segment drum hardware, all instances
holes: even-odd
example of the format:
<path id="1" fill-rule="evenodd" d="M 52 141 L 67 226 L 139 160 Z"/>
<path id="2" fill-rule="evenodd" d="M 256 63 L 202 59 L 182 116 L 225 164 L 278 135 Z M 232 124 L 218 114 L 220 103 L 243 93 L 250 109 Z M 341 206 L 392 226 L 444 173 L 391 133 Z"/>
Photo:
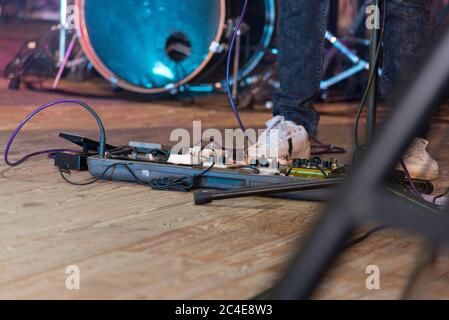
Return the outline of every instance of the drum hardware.
<path id="1" fill-rule="evenodd" d="M 357 15 L 355 17 L 353 22 L 350 26 L 348 30 L 351 35 L 359 35 L 364 34 L 366 29 L 365 30 L 366 9 L 370 4 L 370 0 L 359 0 L 358 9 Z"/>
<path id="2" fill-rule="evenodd" d="M 75 43 L 79 36 L 75 33 L 72 37 L 67 50 L 65 52 L 65 38 L 62 40 L 64 44 L 64 55 L 63 57 L 60 50 L 60 56 L 62 59 L 60 58 L 59 68 L 56 76 L 52 85 L 52 90 L 56 90 L 63 74 L 64 69 L 66 68 L 67 64 L 75 46 Z M 61 27 L 62 30 L 65 27 Z M 64 29 L 64 34 L 66 33 Z"/>
<path id="3" fill-rule="evenodd" d="M 251 105 L 254 100 L 252 91 L 259 91 L 254 81 L 259 78 L 261 86 L 265 86 L 266 91 L 269 87 L 273 91 L 279 89 L 279 83 L 274 79 L 275 72 L 268 82 L 266 82 L 267 69 L 271 72 L 275 65 L 260 68 L 260 63 L 267 54 L 277 54 L 277 49 L 270 46 L 273 40 L 276 23 L 276 7 L 275 0 L 264 0 L 257 4 L 253 4 L 249 11 L 250 16 L 249 21 L 243 24 L 242 33 L 239 33 L 236 45 L 232 82 L 233 82 L 233 95 L 236 100 L 242 95 L 244 105 Z M 220 93 L 224 92 L 223 67 L 213 67 L 214 58 L 199 72 L 198 76 L 182 83 L 178 82 L 169 83 L 160 88 L 152 90 L 142 90 L 151 93 L 165 92 L 173 95 L 179 92 L 187 92 L 201 94 Z M 153 71 L 168 75 L 189 73 L 182 65 L 186 58 L 192 53 L 191 49 L 192 41 L 187 35 L 181 32 L 173 32 L 168 34 L 163 53 L 169 57 L 170 61 L 174 61 L 177 66 L 167 69 L 162 65 L 156 66 Z M 340 41 L 329 32 L 325 36 L 338 50 L 352 61 L 360 61 L 352 67 L 331 78 L 322 81 L 321 88 L 325 90 L 361 71 L 366 67 L 366 62 L 358 57 Z M 59 40 L 59 54 L 57 64 L 59 68 L 59 74 L 54 81 L 53 88 L 57 87 L 64 60 L 67 56 L 67 10 L 68 0 L 61 0 Z M 212 40 L 208 46 L 208 52 L 218 57 L 224 54 L 226 50 L 226 45 L 235 20 L 230 18 L 221 26 L 223 35 L 221 40 Z M 121 78 L 110 74 L 107 78 L 114 87 L 121 87 Z M 255 41 L 250 45 L 241 43 L 246 34 L 260 38 L 260 42 Z M 78 0 L 76 4 L 81 8 L 81 16 L 86 14 L 86 6 L 91 0 Z M 221 75 L 212 81 L 202 76 L 210 68 L 216 74 Z M 83 47 L 86 52 L 86 35 L 79 39 L 84 43 Z M 251 51 L 251 57 L 243 56 L 248 47 Z M 94 64 L 97 68 L 103 64 L 101 60 Z M 229 9 L 227 15 L 238 12 Z M 264 25 L 263 30 L 259 30 L 258 24 Z M 240 90 L 249 90 L 240 95 Z M 140 92 L 139 88 L 135 90 L 124 88 L 133 91 Z M 254 70 L 257 66 L 261 70 Z M 92 51 L 90 55 L 96 55 Z M 260 19 L 254 17 L 259 15 Z M 232 6 L 228 4 L 228 9 Z M 264 95 L 269 96 L 268 92 Z M 264 14 L 265 18 L 261 19 Z"/>
<path id="4" fill-rule="evenodd" d="M 210 46 L 209 51 L 213 52 L 218 54 L 223 52 L 225 49 L 224 45 L 218 42 L 214 41 L 213 41 Z"/>
<path id="5" fill-rule="evenodd" d="M 369 70 L 369 63 L 358 55 L 331 32 L 326 30 L 325 38 L 336 50 L 350 61 L 354 65 L 329 78 L 321 81 L 320 88 L 323 92 L 339 83 L 365 70 Z M 234 86 L 235 90 L 242 89 L 251 91 L 251 95 L 257 95 L 262 90 L 261 87 L 266 85 L 272 90 L 264 95 L 271 96 L 272 92 L 277 90 L 280 88 L 280 84 L 276 77 L 276 64 L 271 64 L 268 66 L 263 68 L 257 73 L 243 78 L 238 84 L 237 86 L 234 80 Z M 369 46 L 369 41 L 365 39 L 354 39 L 359 43 L 366 46 Z M 269 48 L 270 54 L 277 55 L 279 51 L 275 48 Z M 265 105 L 271 105 L 269 98 L 265 100 Z M 239 97 L 234 93 L 234 98 Z M 382 70 L 379 68 L 380 75 Z M 238 40 L 236 44 L 240 43 Z"/>
<path id="6" fill-rule="evenodd" d="M 232 93 L 234 100 L 238 100 L 238 81 L 239 83 L 238 74 L 240 66 L 239 64 L 240 60 L 241 39 L 242 32 L 241 29 L 237 31 L 237 34 L 234 52 L 234 65 L 233 78 L 233 82 Z"/>
<path id="7" fill-rule="evenodd" d="M 26 76 L 30 76 L 39 78 L 48 78 L 54 75 L 56 63 L 56 50 L 54 45 L 55 41 L 54 34 L 58 30 L 56 27 L 52 27 L 41 39 L 28 41 L 20 48 L 20 50 L 12 60 L 6 67 L 4 73 L 4 77 L 10 80 L 9 84 L 9 88 L 13 90 L 19 89 L 22 81 Z"/>
<path id="8" fill-rule="evenodd" d="M 59 29 L 60 27 L 59 38 L 59 57 L 58 66 L 60 66 L 63 62 L 66 55 L 66 51 L 67 31 L 66 27 L 67 23 L 67 14 L 68 0 L 60 0 L 60 22 Z"/>
<path id="9" fill-rule="evenodd" d="M 67 49 L 67 38 L 68 34 L 67 23 L 67 19 L 68 11 L 67 13 L 68 5 L 68 0 L 60 0 L 60 6 L 59 27 L 59 49 L 58 56 L 57 67 L 59 67 L 57 74 L 53 82 L 52 87 L 53 90 L 56 90 L 58 86 L 62 76 L 63 72 L 66 67 L 71 54 L 74 48 L 78 35 L 75 33 L 72 38 Z"/>
<path id="10" fill-rule="evenodd" d="M 237 32 L 236 43 L 234 49 L 234 56 L 233 75 L 231 79 L 233 86 L 232 93 L 234 100 L 239 103 L 239 107 L 244 108 L 252 107 L 255 102 L 254 97 L 260 89 L 258 83 L 261 81 L 267 81 L 267 77 L 268 73 L 270 79 L 276 73 L 276 66 L 274 63 L 270 63 L 267 67 L 263 67 L 257 72 L 242 78 L 239 77 L 240 69 L 240 64 L 242 52 L 242 35 L 250 32 L 250 28 L 247 24 L 243 23 L 241 29 Z M 226 80 L 223 81 L 212 84 L 187 84 L 179 88 L 179 92 L 204 93 L 225 93 Z M 214 43 L 211 46 L 212 50 L 222 52 L 225 50 L 225 45 Z M 230 36 L 235 24 L 235 20 L 229 20 L 228 25 L 227 32 Z M 277 52 L 277 49 L 273 48 L 267 48 L 263 51 L 270 53 Z M 272 81 L 268 83 L 278 90 L 276 83 Z"/>
<path id="11" fill-rule="evenodd" d="M 106 0 L 95 1 L 89 0 L 76 0 L 76 4 L 80 9 L 80 42 L 87 56 L 96 69 L 109 81 L 115 80 L 116 85 L 130 91 L 145 93 L 210 92 L 221 91 L 224 82 L 223 61 L 228 40 L 228 34 L 232 32 L 233 16 L 238 16 L 241 0 L 187 1 L 181 5 L 165 0 L 160 0 L 151 2 L 137 1 L 131 4 L 118 2 L 103 4 Z M 276 27 L 276 0 L 262 0 L 249 3 L 249 15 L 240 37 L 240 55 L 235 55 L 234 67 L 238 71 L 238 81 L 252 73 L 264 57 L 264 49 L 269 47 L 273 40 Z M 109 39 L 103 38 L 104 34 L 112 35 Z M 107 22 L 116 20 L 116 25 Z M 192 10 L 196 12 L 195 16 L 191 15 Z M 158 35 L 151 37 L 151 32 Z M 125 55 L 123 50 L 128 51 Z"/>
<path id="12" fill-rule="evenodd" d="M 327 90 L 332 86 L 360 72 L 365 70 L 369 70 L 369 63 L 361 58 L 353 52 L 334 35 L 331 32 L 327 31 L 325 35 L 326 40 L 334 47 L 344 56 L 350 60 L 353 64 L 353 66 L 328 79 L 322 81 L 320 86 L 321 90 Z"/>
<path id="13" fill-rule="evenodd" d="M 326 31 L 325 38 L 339 53 L 350 61 L 353 65 L 353 66 L 341 71 L 337 74 L 329 78 L 322 80 L 319 88 L 324 92 L 339 83 L 361 72 L 369 69 L 369 62 L 363 59 L 355 53 L 337 37 L 329 31 Z M 264 102 L 266 106 L 272 106 L 271 96 L 273 92 L 280 88 L 280 83 L 277 76 L 276 64 L 271 64 L 264 68 L 258 73 L 248 76 L 238 83 L 241 89 L 248 89 L 251 95 L 255 96 L 259 95 L 264 91 L 265 100 Z M 278 54 L 277 48 L 272 48 L 270 53 L 274 55 Z M 361 42 L 366 45 L 366 40 L 362 39 Z M 380 75 L 382 72 L 381 68 L 379 68 Z M 324 58 L 329 60 L 332 58 L 326 57 Z"/>
<path id="14" fill-rule="evenodd" d="M 354 64 L 351 68 L 342 71 L 338 74 L 330 78 L 321 81 L 320 88 L 322 90 L 326 90 L 338 83 L 360 72 L 365 70 L 369 70 L 369 63 L 365 60 L 361 58 L 356 54 L 347 46 L 333 34 L 329 31 L 326 30 L 325 39 L 344 56 L 350 60 Z M 277 50 L 273 52 L 277 55 Z M 280 83 L 275 86 L 279 87 Z M 382 71 L 379 69 L 380 73 Z"/>
<path id="15" fill-rule="evenodd" d="M 67 26 L 67 12 L 68 0 L 60 0 L 60 19 L 59 24 L 52 27 L 40 41 L 31 41 L 27 44 L 8 66 L 4 76 L 11 79 L 9 89 L 18 89 L 20 85 L 23 76 L 27 75 L 50 78 L 56 74 L 52 87 L 53 90 L 56 89 L 59 82 L 66 67 L 74 68 L 85 64 L 87 60 L 82 57 L 76 57 L 71 62 L 69 59 L 75 47 L 75 43 L 77 36 L 75 32 L 67 48 L 67 38 L 71 33 Z M 57 45 L 53 33 L 59 32 Z M 57 74 L 55 69 L 59 67 Z"/>
<path id="16" fill-rule="evenodd" d="M 261 100 L 269 107 L 272 103 L 269 95 L 280 87 L 276 77 L 275 63 L 261 67 L 262 59 L 269 54 L 277 55 L 277 48 L 272 46 L 276 24 L 276 7 L 275 0 L 263 0 L 250 7 L 248 21 L 243 24 L 242 33 L 239 33 L 236 46 L 232 80 L 233 86 L 233 97 L 241 102 L 241 107 L 251 107 L 255 102 L 255 96 L 264 92 Z M 195 77 L 183 83 L 179 82 L 169 83 L 162 87 L 152 90 L 143 90 L 147 93 L 167 93 L 173 95 L 184 92 L 199 94 L 224 93 L 225 84 L 223 68 L 218 60 L 226 51 L 227 41 L 236 19 L 228 18 L 221 27 L 223 35 L 220 39 L 210 41 L 207 52 L 212 53 L 213 57 Z M 182 74 L 189 73 L 183 65 L 185 60 L 192 52 L 192 39 L 182 32 L 172 32 L 167 34 L 167 40 L 163 46 L 163 52 L 176 66 L 168 69 L 161 65 L 156 66 L 152 71 L 167 75 Z M 320 87 L 324 91 L 367 68 L 367 62 L 358 56 L 341 41 L 328 31 L 325 38 L 342 54 L 352 62 L 353 66 L 328 79 L 322 81 Z M 53 85 L 55 89 L 63 70 L 63 63 L 70 45 L 67 46 L 68 29 L 66 29 L 68 0 L 60 0 L 59 52 L 57 64 L 59 71 Z M 115 88 L 121 87 L 121 79 L 111 74 L 107 78 Z M 227 11 L 226 15 L 237 14 L 239 5 L 235 5 L 235 9 Z M 255 33 L 257 40 L 248 45 L 246 39 L 253 38 Z M 88 4 L 90 0 L 78 0 L 77 4 Z M 82 16 L 86 9 L 83 5 L 81 9 Z M 80 37 L 80 42 L 88 42 L 84 38 Z M 245 54 L 249 47 L 250 57 Z M 263 28 L 257 28 L 257 24 L 262 24 Z M 135 90 L 129 89 L 128 90 L 140 92 L 139 88 Z M 267 81 L 267 74 L 271 75 Z M 83 47 L 86 52 L 86 43 Z M 233 7 L 229 3 L 227 7 Z M 102 64 L 101 60 L 96 64 Z"/>

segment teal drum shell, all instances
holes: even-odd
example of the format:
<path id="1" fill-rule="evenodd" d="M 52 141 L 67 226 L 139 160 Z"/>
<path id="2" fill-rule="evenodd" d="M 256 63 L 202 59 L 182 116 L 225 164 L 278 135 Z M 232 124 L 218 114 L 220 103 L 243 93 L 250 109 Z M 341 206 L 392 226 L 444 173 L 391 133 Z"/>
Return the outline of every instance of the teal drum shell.
<path id="1" fill-rule="evenodd" d="M 226 22 L 237 14 L 236 8 L 242 6 L 243 2 L 239 0 L 142 0 L 77 0 L 76 3 L 80 9 L 80 36 L 83 49 L 96 70 L 114 85 L 131 91 L 145 93 L 157 93 L 166 92 L 185 84 L 194 81 L 220 60 L 216 56 L 225 54 L 211 50 L 214 44 L 221 44 L 226 48 Z M 250 0 L 264 6 L 258 9 L 260 18 L 254 20 L 253 24 L 260 24 L 256 41 L 251 46 L 256 49 L 252 51 L 249 47 L 241 49 L 252 56 L 245 59 L 243 66 L 248 72 L 256 66 L 261 47 L 269 45 L 273 37 L 275 21 L 267 26 L 267 21 L 275 20 L 266 4 L 274 6 L 274 0 Z"/>

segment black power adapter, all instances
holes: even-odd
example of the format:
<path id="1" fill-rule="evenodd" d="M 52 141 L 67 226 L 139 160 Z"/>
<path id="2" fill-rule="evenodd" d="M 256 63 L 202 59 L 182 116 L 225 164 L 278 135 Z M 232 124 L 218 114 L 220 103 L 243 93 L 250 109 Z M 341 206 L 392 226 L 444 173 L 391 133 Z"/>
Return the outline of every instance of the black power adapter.
<path id="1" fill-rule="evenodd" d="M 57 152 L 54 159 L 55 161 L 54 165 L 61 169 L 65 169 L 79 171 L 87 171 L 88 169 L 87 160 L 88 156 L 82 153 L 68 152 Z"/>
<path id="2" fill-rule="evenodd" d="M 82 151 L 78 152 L 57 152 L 55 155 L 55 166 L 61 169 L 80 171 L 87 171 L 88 169 L 87 161 L 88 157 L 97 154 L 99 146 L 99 142 L 85 137 L 73 134 L 65 133 L 60 133 L 59 136 L 60 137 L 82 147 Z M 106 150 L 112 150 L 117 148 L 111 145 L 106 145 Z"/>

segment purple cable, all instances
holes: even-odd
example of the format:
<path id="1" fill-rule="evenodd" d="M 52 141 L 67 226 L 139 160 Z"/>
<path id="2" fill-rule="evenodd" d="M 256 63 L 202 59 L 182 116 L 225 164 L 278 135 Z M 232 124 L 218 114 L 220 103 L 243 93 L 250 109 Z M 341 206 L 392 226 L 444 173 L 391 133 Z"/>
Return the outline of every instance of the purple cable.
<path id="1" fill-rule="evenodd" d="M 417 189 L 409 172 L 406 166 L 404 161 L 401 158 L 400 163 L 400 164 L 411 187 L 416 196 L 421 199 L 424 200 L 424 199 L 421 194 Z"/>
<path id="2" fill-rule="evenodd" d="M 5 163 L 9 166 L 13 167 L 17 166 L 21 164 L 30 158 L 33 157 L 46 154 L 50 157 L 54 154 L 58 152 L 76 152 L 76 150 L 70 149 L 47 149 L 49 150 L 44 150 L 31 153 L 23 157 L 19 160 L 15 162 L 10 162 L 8 161 L 6 151 L 4 157 Z"/>
<path id="3" fill-rule="evenodd" d="M 241 15 L 238 20 L 238 22 L 234 30 L 231 42 L 229 46 L 227 59 L 226 72 L 226 84 L 227 94 L 235 117 L 242 131 L 246 133 L 246 129 L 241 119 L 235 102 L 232 96 L 230 80 L 230 68 L 232 56 L 232 52 L 234 48 L 237 36 L 239 31 L 240 31 L 243 20 L 246 14 L 248 4 L 248 0 L 245 0 L 242 11 Z M 237 77 L 239 75 L 234 75 Z"/>
<path id="4" fill-rule="evenodd" d="M 46 104 L 39 107 L 29 114 L 19 125 L 14 131 L 6 145 L 4 156 L 4 162 L 9 166 L 14 167 L 19 165 L 30 158 L 39 155 L 48 154 L 48 155 L 56 153 L 56 152 L 73 151 L 72 149 L 51 149 L 34 152 L 23 157 L 17 161 L 13 162 L 9 161 L 8 156 L 13 142 L 16 137 L 25 124 L 31 120 L 35 115 L 48 108 L 56 105 L 60 105 L 64 103 L 75 104 L 80 105 L 92 114 L 96 120 L 99 126 L 100 130 L 100 149 L 99 151 L 100 155 L 104 155 L 105 141 L 105 132 L 104 127 L 101 120 L 94 110 L 89 106 L 83 102 L 78 100 L 58 100 Z"/>

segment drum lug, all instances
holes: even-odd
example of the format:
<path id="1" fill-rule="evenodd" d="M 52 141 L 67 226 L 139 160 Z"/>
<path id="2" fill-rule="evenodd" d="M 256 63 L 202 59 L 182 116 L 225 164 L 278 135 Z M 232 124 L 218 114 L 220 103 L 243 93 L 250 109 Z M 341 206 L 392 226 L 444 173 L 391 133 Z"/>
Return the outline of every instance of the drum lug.
<path id="1" fill-rule="evenodd" d="M 210 52 L 217 53 L 222 53 L 224 50 L 224 45 L 216 41 L 213 41 L 210 46 L 209 49 Z"/>
<path id="2" fill-rule="evenodd" d="M 112 76 L 109 79 L 109 81 L 111 85 L 113 88 L 117 88 L 118 87 L 118 83 L 119 81 L 116 77 Z"/>

